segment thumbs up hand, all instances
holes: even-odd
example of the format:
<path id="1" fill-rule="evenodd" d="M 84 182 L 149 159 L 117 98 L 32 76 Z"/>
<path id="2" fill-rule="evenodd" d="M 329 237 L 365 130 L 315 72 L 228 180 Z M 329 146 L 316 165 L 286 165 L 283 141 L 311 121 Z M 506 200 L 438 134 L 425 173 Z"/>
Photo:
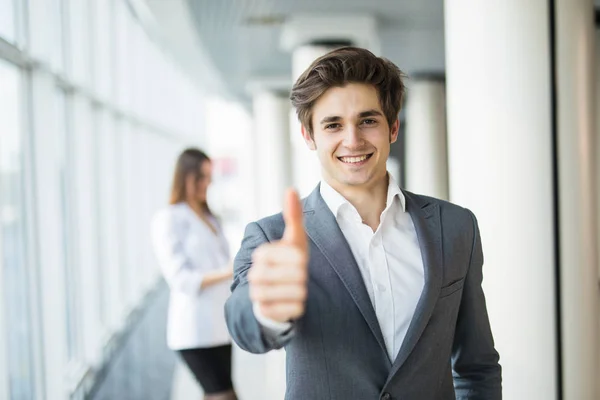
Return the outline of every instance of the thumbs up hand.
<path id="1" fill-rule="evenodd" d="M 262 316 L 278 322 L 286 322 L 297 318 L 304 314 L 307 293 L 308 263 L 308 243 L 303 224 L 303 214 L 301 202 L 296 192 L 290 189 L 286 193 L 283 213 L 285 225 L 285 229 L 282 239 L 278 242 L 265 243 L 257 248 L 252 255 L 253 264 L 248 273 L 251 300 L 258 306 Z"/>

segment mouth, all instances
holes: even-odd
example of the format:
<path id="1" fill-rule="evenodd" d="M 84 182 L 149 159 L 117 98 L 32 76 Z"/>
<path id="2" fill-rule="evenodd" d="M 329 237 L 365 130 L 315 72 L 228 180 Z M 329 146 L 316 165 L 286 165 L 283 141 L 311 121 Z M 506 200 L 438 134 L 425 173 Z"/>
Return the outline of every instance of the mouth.
<path id="1" fill-rule="evenodd" d="M 356 166 L 362 165 L 364 164 L 372 157 L 373 153 L 368 153 L 370 154 L 366 154 L 354 156 L 345 156 L 337 157 L 338 159 L 339 160 L 345 164 Z"/>

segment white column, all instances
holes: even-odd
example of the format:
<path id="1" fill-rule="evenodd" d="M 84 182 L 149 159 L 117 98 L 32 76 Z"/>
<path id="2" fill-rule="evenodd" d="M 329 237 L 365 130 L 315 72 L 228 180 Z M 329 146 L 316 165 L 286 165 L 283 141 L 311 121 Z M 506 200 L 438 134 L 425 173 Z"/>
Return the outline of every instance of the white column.
<path id="1" fill-rule="evenodd" d="M 408 190 L 442 199 L 448 200 L 448 168 L 446 134 L 445 85 L 442 77 L 437 79 L 431 78 L 417 79 L 409 83 L 406 111 L 406 186 Z"/>
<path id="2" fill-rule="evenodd" d="M 595 97 L 596 105 L 596 156 L 595 160 L 596 164 L 596 170 L 597 200 L 596 204 L 597 218 L 597 227 L 598 249 L 600 249 L 600 27 L 596 25 L 596 74 L 595 78 L 596 84 L 596 99 Z M 598 262 L 598 280 L 600 283 L 600 262 Z M 596 390 L 600 393 L 600 379 L 598 379 Z M 600 345 L 598 351 L 598 363 L 600 366 Z M 596 255 L 600 257 L 600 253 Z M 600 324 L 599 326 L 599 332 L 600 330 Z"/>
<path id="3" fill-rule="evenodd" d="M 297 117 L 296 110 L 292 108 L 290 115 L 290 129 L 293 158 L 294 183 L 301 196 L 307 196 L 314 188 L 321 178 L 321 174 L 320 165 L 317 159 L 316 152 L 309 150 L 301 134 L 301 125 Z M 294 84 L 302 73 L 318 58 L 324 55 L 335 48 L 331 46 L 317 45 L 303 45 L 295 49 L 292 54 L 292 76 Z"/>
<path id="4" fill-rule="evenodd" d="M 292 81 L 295 83 L 302 73 L 318 58 L 326 54 L 330 51 L 339 46 L 315 45 L 308 44 L 299 46 L 292 52 Z"/>
<path id="5" fill-rule="evenodd" d="M 343 13 L 339 15 L 315 14 L 306 14 L 300 13 L 287 19 L 281 30 L 280 47 L 292 54 L 292 82 L 295 83 L 298 78 L 310 65 L 316 59 L 337 47 L 351 44 L 357 46 L 369 49 L 375 54 L 379 54 L 380 44 L 378 34 L 378 21 L 374 16 L 364 12 L 359 14 L 353 14 Z M 293 156 L 294 174 L 294 183 L 301 196 L 306 196 L 312 191 L 321 178 L 320 165 L 314 152 L 308 149 L 301 135 L 300 127 L 295 110 L 291 110 L 290 129 Z"/>
<path id="6" fill-rule="evenodd" d="M 595 131 L 594 98 L 595 94 L 594 43 L 595 37 L 592 0 L 556 0 L 557 102 L 558 137 L 560 270 L 561 306 L 563 393 L 565 400 L 589 400 L 598 399 L 596 390 L 598 375 L 598 320 L 599 306 L 597 252 L 596 205 L 596 179 L 594 167 L 595 149 Z"/>
<path id="7" fill-rule="evenodd" d="M 272 91 L 262 90 L 253 95 L 253 107 L 255 123 L 255 149 L 257 168 L 257 181 L 258 185 L 257 198 L 258 213 L 262 217 L 281 212 L 285 189 L 292 185 L 292 179 L 290 150 L 289 119 L 290 102 L 286 95 L 279 94 Z"/>
<path id="8" fill-rule="evenodd" d="M 0 398 L 9 398 L 10 394 L 8 382 L 9 382 L 8 357 L 7 345 L 7 338 L 6 329 L 4 328 L 0 330 Z M 2 247 L 3 243 L 2 233 L 0 231 L 0 287 L 4 288 L 5 283 L 3 275 L 5 267 L 2 262 L 4 258 Z M 7 319 L 4 315 L 4 311 L 6 307 L 6 300 L 3 296 L 0 300 L 0 326 L 5 327 L 7 326 Z"/>
<path id="9" fill-rule="evenodd" d="M 597 204 L 598 216 L 600 217 L 600 26 L 596 26 L 596 46 L 595 50 L 596 58 L 596 74 L 595 78 L 596 84 L 596 95 L 595 99 L 596 115 L 596 156 L 595 160 L 596 162 L 597 190 L 597 198 L 598 202 Z M 598 225 L 599 231 L 598 236 L 600 239 L 600 218 L 598 220 Z M 600 261 L 599 263 L 599 280 L 600 278 Z M 599 249 L 600 247 L 600 240 L 599 242 Z"/>
<path id="10" fill-rule="evenodd" d="M 255 140 L 257 196 L 256 197 L 259 218 L 276 213 L 281 212 L 285 190 L 293 185 L 292 163 L 290 137 L 290 102 L 287 90 L 278 90 L 262 87 L 253 88 L 254 135 Z M 285 360 L 286 356 L 284 350 L 278 350 L 259 357 L 247 354 L 239 355 L 238 359 L 256 359 L 251 361 L 266 379 L 261 382 L 255 382 L 254 386 L 247 389 L 255 393 L 261 392 L 263 397 L 268 393 L 270 398 L 283 398 L 285 391 Z M 278 87 L 284 86 L 276 79 L 262 83 L 263 86 Z"/>
<path id="11" fill-rule="evenodd" d="M 503 369 L 503 397 L 507 399 L 549 400 L 557 399 L 557 377 L 556 308 L 553 203 L 552 141 L 548 2 L 543 0 L 492 0 L 484 2 L 477 0 L 448 0 L 445 4 L 446 66 L 450 200 L 470 209 L 478 216 L 485 258 L 484 287 L 492 329 Z"/>

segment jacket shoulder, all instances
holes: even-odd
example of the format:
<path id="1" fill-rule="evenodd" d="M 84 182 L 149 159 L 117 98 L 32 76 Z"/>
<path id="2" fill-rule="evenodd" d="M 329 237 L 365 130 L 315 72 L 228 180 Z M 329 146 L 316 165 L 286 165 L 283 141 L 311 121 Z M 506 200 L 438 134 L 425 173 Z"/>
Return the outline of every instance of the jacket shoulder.
<path id="1" fill-rule="evenodd" d="M 407 196 L 412 198 L 422 205 L 431 204 L 437 205 L 440 209 L 441 215 L 444 220 L 453 220 L 454 222 L 465 223 L 469 225 L 472 225 L 475 218 L 474 214 L 469 209 L 455 203 L 445 200 L 429 196 L 417 194 L 404 190 L 403 191 Z"/>
<path id="2" fill-rule="evenodd" d="M 260 219 L 252 223 L 261 230 L 265 235 L 269 241 L 280 240 L 283 235 L 283 233 L 285 226 L 282 213 L 278 213 Z"/>

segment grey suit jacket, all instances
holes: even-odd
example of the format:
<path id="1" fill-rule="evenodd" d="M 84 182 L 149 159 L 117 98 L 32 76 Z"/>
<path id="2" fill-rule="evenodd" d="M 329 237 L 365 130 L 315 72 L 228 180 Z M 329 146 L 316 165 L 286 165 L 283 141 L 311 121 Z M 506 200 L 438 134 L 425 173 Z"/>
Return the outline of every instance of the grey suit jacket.
<path id="1" fill-rule="evenodd" d="M 225 306 L 226 321 L 232 337 L 241 348 L 253 353 L 262 353 L 285 346 L 287 379 L 286 400 L 355 400 L 395 399 L 400 400 L 501 399 L 501 371 L 490 328 L 481 284 L 483 257 L 477 221 L 470 211 L 450 203 L 404 191 L 407 209 L 415 225 L 425 268 L 425 286 L 400 351 L 395 360 L 389 360 L 380 327 L 356 262 L 334 216 L 323 200 L 318 187 L 303 202 L 305 227 L 310 247 L 308 295 L 305 314 L 293 324 L 292 330 L 282 335 L 271 336 L 263 329 L 254 316 L 250 299 L 247 275 L 253 250 L 263 243 L 278 240 L 283 236 L 284 224 L 281 213 L 247 225 L 244 239 L 235 260 L 232 293 Z"/>

